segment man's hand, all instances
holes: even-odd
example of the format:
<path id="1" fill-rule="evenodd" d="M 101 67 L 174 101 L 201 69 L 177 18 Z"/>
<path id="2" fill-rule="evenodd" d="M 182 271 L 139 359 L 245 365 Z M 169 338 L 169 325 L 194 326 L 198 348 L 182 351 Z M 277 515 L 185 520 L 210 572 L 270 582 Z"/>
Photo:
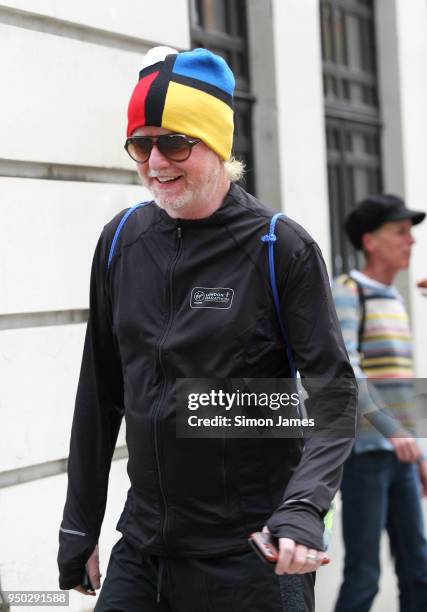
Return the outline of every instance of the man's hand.
<path id="1" fill-rule="evenodd" d="M 417 444 L 416 440 L 412 437 L 391 437 L 389 439 L 394 448 L 398 459 L 402 462 L 414 463 L 421 457 L 421 452 Z"/>
<path id="2" fill-rule="evenodd" d="M 297 543 L 293 540 L 288 538 L 279 538 L 279 559 L 275 567 L 275 573 L 279 575 L 286 573 L 291 574 L 301 574 L 316 571 L 322 563 L 326 564 L 330 562 L 328 555 L 323 551 L 312 549 Z M 269 530 L 265 525 L 262 531 L 269 533 Z"/>
<path id="3" fill-rule="evenodd" d="M 427 498 L 427 460 L 423 460 L 419 462 L 418 466 L 419 470 L 419 474 L 422 488 L 422 495 Z"/>
<path id="4" fill-rule="evenodd" d="M 275 573 L 279 575 L 286 573 L 289 574 L 302 574 L 316 571 L 322 563 L 323 559 L 328 558 L 325 552 L 309 548 L 301 544 L 297 544 L 294 540 L 287 538 L 279 538 L 279 560 L 275 568 Z"/>
<path id="5" fill-rule="evenodd" d="M 81 584 L 74 589 L 82 594 L 95 596 L 96 594 L 95 589 L 100 589 L 100 579 L 101 577 L 99 563 L 99 552 L 98 545 L 96 545 L 95 549 L 89 558 L 86 564 L 86 570 L 91 584 L 94 590 L 89 590 L 85 589 Z"/>

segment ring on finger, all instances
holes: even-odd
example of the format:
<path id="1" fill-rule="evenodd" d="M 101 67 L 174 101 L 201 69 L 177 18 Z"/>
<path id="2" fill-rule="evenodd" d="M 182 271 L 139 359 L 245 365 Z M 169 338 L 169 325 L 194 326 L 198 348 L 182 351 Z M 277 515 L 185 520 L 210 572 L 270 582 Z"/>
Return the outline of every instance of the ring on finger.
<path id="1" fill-rule="evenodd" d="M 316 554 L 312 554 L 308 553 L 305 558 L 306 558 L 307 561 L 316 561 L 317 563 L 318 558 Z"/>

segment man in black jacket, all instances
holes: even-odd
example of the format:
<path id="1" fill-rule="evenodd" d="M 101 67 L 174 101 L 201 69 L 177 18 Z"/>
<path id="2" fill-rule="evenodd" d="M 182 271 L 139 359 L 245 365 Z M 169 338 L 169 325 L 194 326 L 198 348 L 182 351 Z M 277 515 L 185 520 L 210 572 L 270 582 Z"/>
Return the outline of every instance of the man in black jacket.
<path id="1" fill-rule="evenodd" d="M 123 536 L 114 548 L 96 611 L 210 611 L 218 612 L 291 610 L 296 612 L 314 609 L 314 573 L 324 558 L 323 520 L 340 481 L 341 465 L 350 452 L 352 439 L 314 437 L 302 447 L 300 438 L 230 438 L 190 439 L 176 435 L 176 379 L 291 378 L 292 369 L 275 312 L 268 278 L 267 247 L 262 241 L 274 213 L 234 183 L 241 173 L 241 164 L 230 158 L 233 133 L 233 75 L 223 59 L 203 49 L 179 53 L 167 48 L 154 48 L 148 54 L 129 104 L 126 148 L 154 199 L 132 211 L 132 216 L 119 215 L 104 228 L 95 253 L 91 279 L 90 312 L 70 445 L 68 493 L 60 533 L 60 587 L 93 594 L 100 585 L 97 543 L 104 513 L 111 459 L 123 413 L 126 420 L 131 488 L 118 527 Z M 347 391 L 336 399 L 353 414 L 356 389 L 331 298 L 327 274 L 318 246 L 299 225 L 288 219 L 277 223 L 276 263 L 281 316 L 301 379 L 348 380 Z M 248 534 L 266 527 L 278 539 L 280 555 L 274 572 L 248 549 Z M 327 411 L 331 393 L 314 393 L 310 399 L 315 416 Z M 85 565 L 93 588 L 81 583 Z"/>

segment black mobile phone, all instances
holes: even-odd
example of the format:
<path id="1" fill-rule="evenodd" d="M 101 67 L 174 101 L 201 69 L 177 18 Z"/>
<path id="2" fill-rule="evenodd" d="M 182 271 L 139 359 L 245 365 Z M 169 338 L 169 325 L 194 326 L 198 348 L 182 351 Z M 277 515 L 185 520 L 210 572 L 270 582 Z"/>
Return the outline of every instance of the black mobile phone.
<path id="1" fill-rule="evenodd" d="M 88 574 L 86 568 L 85 568 L 83 572 L 81 582 L 81 586 L 87 591 L 95 592 L 95 590 L 92 585 Z"/>
<path id="2" fill-rule="evenodd" d="M 255 532 L 250 535 L 248 541 L 254 551 L 262 561 L 271 564 L 277 563 L 279 555 L 277 544 L 277 540 L 272 537 L 270 533 L 266 532 Z"/>

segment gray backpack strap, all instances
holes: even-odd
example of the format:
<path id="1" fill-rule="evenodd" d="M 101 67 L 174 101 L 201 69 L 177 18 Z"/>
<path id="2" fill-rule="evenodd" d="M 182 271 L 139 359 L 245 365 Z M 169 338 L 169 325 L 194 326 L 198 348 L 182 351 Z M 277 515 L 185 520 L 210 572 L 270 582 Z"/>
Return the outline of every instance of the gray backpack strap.
<path id="1" fill-rule="evenodd" d="M 357 349 L 360 354 L 361 352 L 362 343 L 365 329 L 366 315 L 366 300 L 362 286 L 356 279 L 349 275 L 347 275 L 347 278 L 344 282 L 345 284 L 352 280 L 355 283 L 357 288 L 359 301 L 359 305 L 361 310 L 359 321 L 358 334 L 358 345 Z"/>

